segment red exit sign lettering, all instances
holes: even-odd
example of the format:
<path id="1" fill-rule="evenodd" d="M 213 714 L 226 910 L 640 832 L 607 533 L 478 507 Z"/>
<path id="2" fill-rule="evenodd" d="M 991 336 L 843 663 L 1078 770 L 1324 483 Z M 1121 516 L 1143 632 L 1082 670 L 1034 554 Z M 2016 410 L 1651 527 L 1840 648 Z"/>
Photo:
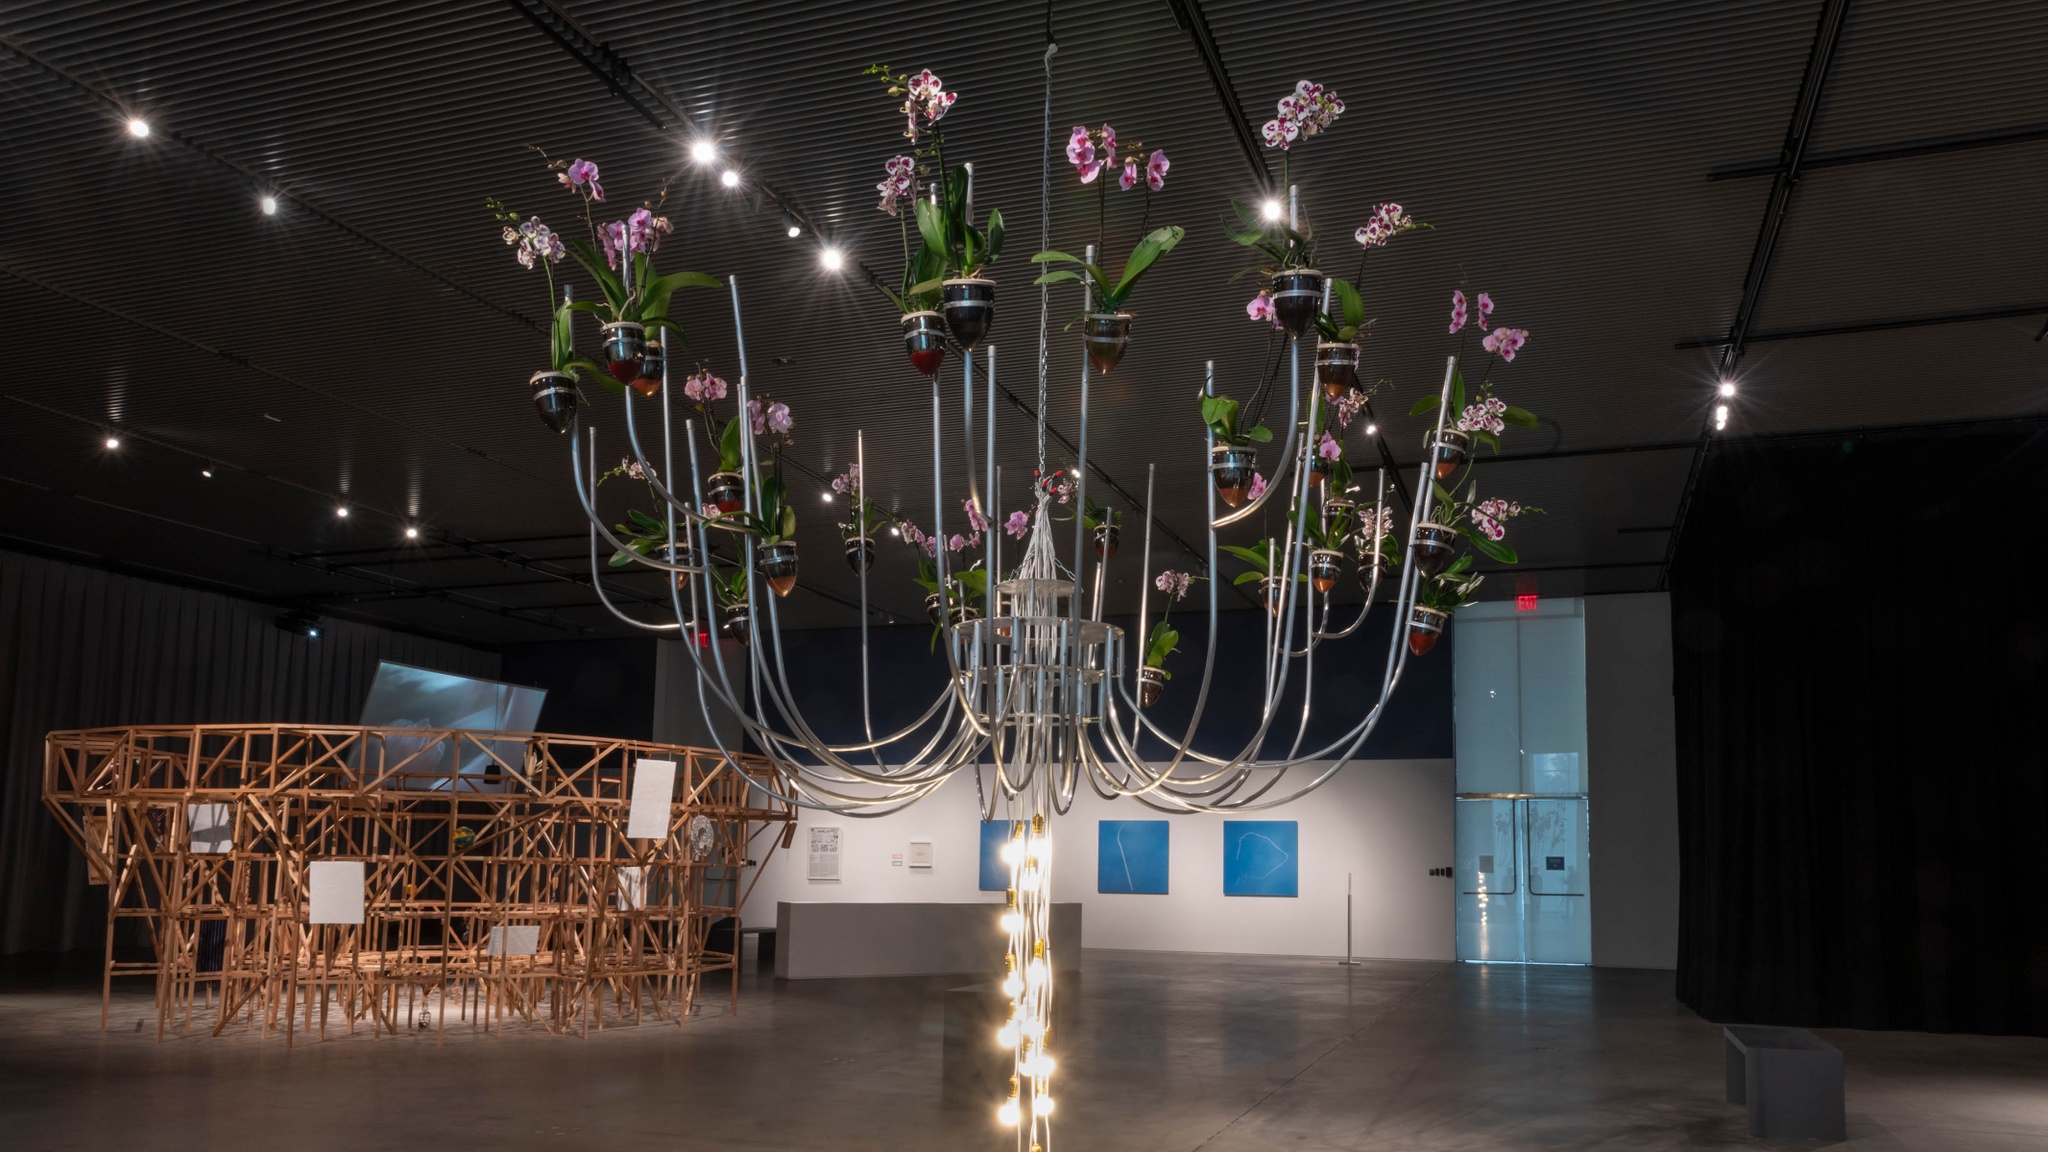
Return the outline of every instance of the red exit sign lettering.
<path id="1" fill-rule="evenodd" d="M 1539 596 L 1531 594 L 1532 595 L 1517 595 L 1516 600 L 1517 611 L 1526 612 L 1537 611 L 1539 602 Z"/>

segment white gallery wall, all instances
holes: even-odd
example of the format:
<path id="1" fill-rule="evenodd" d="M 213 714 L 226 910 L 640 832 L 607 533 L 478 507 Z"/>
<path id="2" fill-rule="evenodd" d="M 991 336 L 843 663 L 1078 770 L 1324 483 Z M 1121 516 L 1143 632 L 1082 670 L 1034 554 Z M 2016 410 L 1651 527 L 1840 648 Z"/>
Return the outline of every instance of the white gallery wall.
<path id="1" fill-rule="evenodd" d="M 1054 899 L 1084 904 L 1084 947 L 1334 957 L 1344 954 L 1346 874 L 1354 884 L 1354 949 L 1364 957 L 1447 960 L 1453 956 L 1453 881 L 1428 874 L 1452 863 L 1453 761 L 1354 761 L 1316 792 L 1286 806 L 1244 815 L 1243 819 L 1296 821 L 1299 827 L 1299 894 L 1296 898 L 1223 896 L 1223 816 L 1159 814 L 1130 800 L 1104 801 L 1084 789 L 1071 811 L 1054 822 Z M 1001 901 L 1003 893 L 978 890 L 979 810 L 974 781 L 962 776 L 904 812 L 870 821 L 803 810 L 792 849 L 780 850 L 762 867 L 743 916 L 747 925 L 773 925 L 777 901 Z M 1164 895 L 1103 894 L 1096 891 L 1098 820 L 1169 820 L 1169 892 Z M 803 849 L 811 826 L 836 826 L 842 830 L 839 881 L 809 881 Z M 934 867 L 920 870 L 908 866 L 912 840 L 932 841 Z M 751 854 L 761 860 L 765 844 Z"/>

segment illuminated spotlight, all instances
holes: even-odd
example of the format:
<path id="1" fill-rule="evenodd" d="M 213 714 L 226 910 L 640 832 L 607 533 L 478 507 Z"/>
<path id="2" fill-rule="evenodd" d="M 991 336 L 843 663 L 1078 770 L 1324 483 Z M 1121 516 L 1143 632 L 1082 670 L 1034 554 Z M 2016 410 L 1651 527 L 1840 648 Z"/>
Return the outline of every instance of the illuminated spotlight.
<path id="1" fill-rule="evenodd" d="M 1367 436 L 1373 436 L 1378 434 L 1377 425 L 1369 423 L 1364 431 Z"/>
<path id="2" fill-rule="evenodd" d="M 1716 430 L 1724 430 L 1727 424 L 1729 413 L 1729 407 L 1724 404 L 1716 406 L 1714 413 L 1715 425 Z"/>
<path id="3" fill-rule="evenodd" d="M 800 236 L 802 232 L 802 228 L 793 222 L 786 226 L 786 235 L 790 238 L 794 239 Z"/>
<path id="4" fill-rule="evenodd" d="M 203 478 L 213 478 L 214 473 L 209 469 L 202 469 L 201 473 Z"/>
<path id="5" fill-rule="evenodd" d="M 821 251 L 821 265 L 828 271 L 839 271 L 843 265 L 843 254 L 839 248 L 828 246 Z"/>
<path id="6" fill-rule="evenodd" d="M 720 183 L 727 188 L 733 188 L 738 186 L 740 182 L 740 175 L 736 169 L 727 169 L 720 175 Z"/>
<path id="7" fill-rule="evenodd" d="M 1280 201 L 1275 198 L 1269 198 L 1262 204 L 1262 216 L 1269 221 L 1277 221 L 1282 217 L 1283 207 Z"/>
<path id="8" fill-rule="evenodd" d="M 131 136 L 138 139 L 147 138 L 151 132 L 151 128 L 148 122 L 138 117 L 127 120 L 127 127 Z"/>
<path id="9" fill-rule="evenodd" d="M 689 151 L 690 156 L 693 161 L 701 165 L 707 165 L 717 158 L 718 148 L 715 142 L 707 138 L 700 138 L 691 144 Z"/>
<path id="10" fill-rule="evenodd" d="M 833 494 L 828 491 L 821 493 L 823 503 L 832 503 L 833 499 Z"/>
<path id="11" fill-rule="evenodd" d="M 1723 397 L 1733 397 L 1736 393 L 1736 385 L 1733 380 L 1723 379 L 1718 386 L 1718 394 Z"/>
<path id="12" fill-rule="evenodd" d="M 900 528 L 895 525 L 891 525 L 890 530 L 890 536 L 900 536 Z"/>
<path id="13" fill-rule="evenodd" d="M 274 216 L 278 210 L 278 202 L 274 197 L 268 196 L 263 196 L 260 201 L 260 207 L 263 214 Z"/>
<path id="14" fill-rule="evenodd" d="M 419 535 L 419 530 L 415 527 L 408 526 L 405 530 L 405 536 L 409 539 L 417 539 Z"/>
<path id="15" fill-rule="evenodd" d="M 350 514 L 347 505 L 342 505 L 336 507 L 336 516 L 339 518 L 347 518 Z"/>
<path id="16" fill-rule="evenodd" d="M 119 449 L 121 442 L 117 437 L 110 436 L 105 439 L 104 444 L 105 448 L 112 450 Z"/>

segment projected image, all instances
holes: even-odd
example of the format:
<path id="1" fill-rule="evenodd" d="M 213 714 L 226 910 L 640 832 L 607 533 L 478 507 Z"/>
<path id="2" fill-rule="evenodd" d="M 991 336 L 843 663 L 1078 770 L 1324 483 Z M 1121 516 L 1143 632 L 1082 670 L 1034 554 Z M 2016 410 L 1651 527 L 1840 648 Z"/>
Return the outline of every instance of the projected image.
<path id="1" fill-rule="evenodd" d="M 546 695 L 544 690 L 426 670 L 386 661 L 380 663 L 360 719 L 362 726 L 383 728 L 458 729 L 501 732 L 532 732 Z M 497 774 L 497 765 L 482 748 L 463 744 L 462 763 L 456 764 L 457 747 L 454 741 L 424 733 L 417 738 L 393 737 L 384 740 L 385 764 L 404 762 L 407 774 L 491 776 Z M 522 740 L 489 741 L 490 752 L 510 764 L 519 764 L 523 756 Z"/>
<path id="2" fill-rule="evenodd" d="M 1229 896 L 1263 896 L 1298 897 L 1298 823 L 1293 821 L 1224 821 L 1224 895 Z"/>
<path id="3" fill-rule="evenodd" d="M 1168 894 L 1169 824 L 1166 820 L 1131 821 L 1103 820 L 1098 822 L 1098 893 Z"/>

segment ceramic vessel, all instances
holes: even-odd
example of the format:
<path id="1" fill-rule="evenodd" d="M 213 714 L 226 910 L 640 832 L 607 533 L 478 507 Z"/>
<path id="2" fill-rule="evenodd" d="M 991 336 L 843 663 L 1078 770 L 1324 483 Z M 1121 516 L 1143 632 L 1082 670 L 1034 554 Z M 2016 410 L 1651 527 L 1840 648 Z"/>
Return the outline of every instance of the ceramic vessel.
<path id="1" fill-rule="evenodd" d="M 1424 578 L 1436 577 L 1448 566 L 1454 556 L 1459 534 L 1453 527 L 1425 521 L 1416 525 L 1412 550 L 1413 561 Z"/>
<path id="2" fill-rule="evenodd" d="M 1302 337 L 1312 330 L 1321 306 L 1325 280 L 1323 273 L 1314 269 L 1289 269 L 1275 273 L 1272 278 L 1272 302 L 1276 317 L 1292 336 Z"/>
<path id="3" fill-rule="evenodd" d="M 706 479 L 704 490 L 707 502 L 715 506 L 722 513 L 738 512 L 744 505 L 745 495 L 743 477 L 737 472 L 716 472 Z"/>
<path id="4" fill-rule="evenodd" d="M 1326 395 L 1331 401 L 1341 397 L 1357 385 L 1357 373 L 1360 351 L 1356 343 L 1342 342 L 1322 342 L 1317 345 L 1316 358 L 1316 374 Z"/>
<path id="5" fill-rule="evenodd" d="M 581 399 L 573 378 L 566 374 L 552 371 L 542 371 L 534 374 L 529 381 L 535 406 L 543 422 L 552 430 L 558 433 L 565 432 L 574 418 Z"/>
<path id="6" fill-rule="evenodd" d="M 782 541 L 777 543 L 765 545 L 757 550 L 755 567 L 776 596 L 786 598 L 794 588 L 798 575 L 798 554 L 796 544 L 792 541 Z"/>
<path id="7" fill-rule="evenodd" d="M 1235 507 L 1242 503 L 1248 492 L 1257 464 L 1256 451 L 1247 447 L 1219 445 L 1212 450 L 1212 476 L 1218 494 L 1228 506 Z"/>
<path id="8" fill-rule="evenodd" d="M 1140 669 L 1139 699 L 1141 707 L 1149 707 L 1154 704 L 1162 692 L 1166 682 L 1166 674 L 1162 668 L 1147 666 Z"/>
<path id="9" fill-rule="evenodd" d="M 602 353 L 612 378 L 628 384 L 638 380 L 642 374 L 641 364 L 646 348 L 644 325 L 636 322 L 613 322 L 600 325 Z"/>
<path id="10" fill-rule="evenodd" d="M 1417 605 L 1412 610 L 1407 641 L 1411 653 L 1417 656 L 1424 655 L 1435 646 L 1449 620 L 1449 615 L 1439 610 Z"/>
<path id="11" fill-rule="evenodd" d="M 987 278 L 971 277 L 944 280 L 941 291 L 941 309 L 954 342 L 964 350 L 971 351 L 986 337 L 991 328 L 994 314 L 996 282 Z"/>
<path id="12" fill-rule="evenodd" d="M 937 311 L 919 311 L 903 315 L 901 319 L 906 351 L 914 369 L 927 376 L 937 376 L 944 361 L 946 335 L 944 317 Z"/>
<path id="13" fill-rule="evenodd" d="M 1113 313 L 1092 313 L 1084 317 L 1082 328 L 1084 345 L 1090 363 L 1096 372 L 1106 376 L 1119 364 L 1125 353 L 1133 317 L 1130 313 Z"/>

